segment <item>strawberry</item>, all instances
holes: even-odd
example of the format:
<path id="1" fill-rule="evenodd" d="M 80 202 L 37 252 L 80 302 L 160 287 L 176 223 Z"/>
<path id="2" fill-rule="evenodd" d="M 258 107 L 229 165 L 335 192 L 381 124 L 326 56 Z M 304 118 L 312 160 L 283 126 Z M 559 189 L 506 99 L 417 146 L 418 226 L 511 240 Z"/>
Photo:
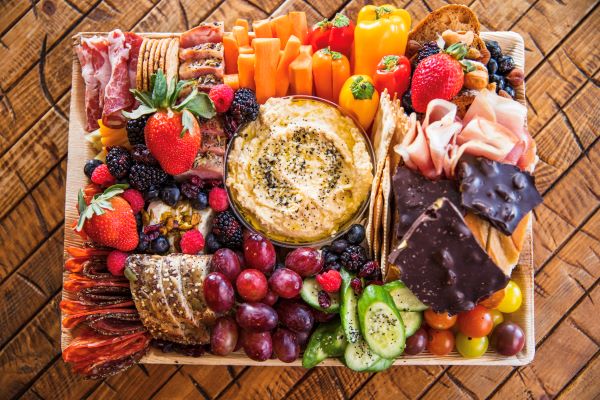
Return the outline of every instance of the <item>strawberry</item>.
<path id="1" fill-rule="evenodd" d="M 123 251 L 131 251 L 137 247 L 139 239 L 136 226 L 136 220 L 130 205 L 126 200 L 119 196 L 126 189 L 128 185 L 120 184 L 109 187 L 101 194 L 96 194 L 92 200 L 87 205 L 84 196 L 83 190 L 79 191 L 78 201 L 80 217 L 75 231 L 84 231 L 92 241 L 100 245 L 114 248 Z"/>
<path id="2" fill-rule="evenodd" d="M 426 112 L 427 106 L 430 101 L 434 99 L 438 99 L 451 100 L 462 88 L 464 81 L 463 65 L 459 60 L 465 57 L 467 49 L 463 43 L 456 43 L 448 48 L 444 52 L 432 55 L 426 58 L 419 63 L 412 77 L 411 88 L 412 102 L 414 110 L 420 113 Z"/>
<path id="3" fill-rule="evenodd" d="M 176 175 L 183 173 L 191 168 L 201 145 L 201 134 L 197 117 L 211 119 L 216 113 L 215 106 L 206 93 L 199 92 L 195 87 L 184 100 L 175 105 L 181 89 L 191 84 L 190 81 L 173 81 L 168 86 L 165 74 L 160 70 L 151 77 L 152 87 L 151 92 L 132 91 L 134 95 L 140 102 L 140 106 L 132 112 L 122 112 L 128 119 L 135 119 L 147 114 L 152 114 L 147 120 L 144 130 L 144 134 L 147 148 L 167 174 Z"/>

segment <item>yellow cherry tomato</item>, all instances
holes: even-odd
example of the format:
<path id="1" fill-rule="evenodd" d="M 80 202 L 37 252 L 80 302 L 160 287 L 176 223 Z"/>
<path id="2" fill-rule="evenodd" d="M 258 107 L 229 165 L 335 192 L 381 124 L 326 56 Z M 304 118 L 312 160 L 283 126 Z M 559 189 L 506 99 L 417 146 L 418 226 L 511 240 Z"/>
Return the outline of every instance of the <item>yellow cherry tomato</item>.
<path id="1" fill-rule="evenodd" d="M 494 328 L 503 322 L 504 322 L 504 317 L 502 313 L 499 310 L 495 309 L 491 309 L 490 312 L 492 317 L 493 327 Z"/>
<path id="2" fill-rule="evenodd" d="M 522 303 L 522 293 L 518 285 L 514 281 L 510 280 L 505 289 L 505 293 L 504 297 L 496 309 L 503 313 L 512 313 L 518 310 Z"/>
<path id="3" fill-rule="evenodd" d="M 487 351 L 489 343 L 487 336 L 476 338 L 467 336 L 461 333 L 457 333 L 455 344 L 457 350 L 463 357 L 468 358 L 476 358 L 480 357 Z"/>

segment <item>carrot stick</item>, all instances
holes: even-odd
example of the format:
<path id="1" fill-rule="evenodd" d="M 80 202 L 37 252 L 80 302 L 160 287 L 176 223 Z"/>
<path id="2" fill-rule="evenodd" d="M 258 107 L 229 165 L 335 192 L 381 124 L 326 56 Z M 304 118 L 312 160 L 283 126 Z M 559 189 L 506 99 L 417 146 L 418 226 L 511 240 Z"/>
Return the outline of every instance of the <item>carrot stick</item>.
<path id="1" fill-rule="evenodd" d="M 253 31 L 255 32 L 256 38 L 272 38 L 273 36 L 272 34 L 270 20 L 266 19 L 264 20 L 255 21 L 252 23 Z"/>
<path id="2" fill-rule="evenodd" d="M 240 87 L 239 82 L 239 75 L 237 74 L 225 74 L 223 78 L 224 84 L 225 84 L 229 86 L 234 90 L 236 90 Z"/>
<path id="3" fill-rule="evenodd" d="M 276 96 L 281 97 L 287 94 L 289 86 L 289 66 L 298 55 L 301 44 L 300 40 L 295 35 L 290 36 L 281 56 L 277 67 L 276 78 Z"/>
<path id="4" fill-rule="evenodd" d="M 223 36 L 224 56 L 225 72 L 226 74 L 237 73 L 238 69 L 237 65 L 237 61 L 239 53 L 237 41 L 232 33 L 228 32 Z"/>
<path id="5" fill-rule="evenodd" d="M 313 91 L 312 57 L 312 46 L 308 45 L 300 47 L 299 53 L 295 60 L 290 64 L 289 68 L 290 94 L 308 95 L 312 95 Z"/>
<path id="6" fill-rule="evenodd" d="M 291 34 L 292 29 L 288 15 L 282 15 L 277 17 L 272 20 L 272 25 L 275 29 L 276 35 L 281 41 L 281 49 L 284 49 Z"/>
<path id="7" fill-rule="evenodd" d="M 254 90 L 255 88 L 254 76 L 255 70 L 255 54 L 240 54 L 238 58 L 238 74 L 239 86 L 242 87 L 249 88 Z"/>
<path id="8" fill-rule="evenodd" d="M 280 39 L 276 38 L 269 39 L 267 38 L 258 38 L 253 40 L 253 47 L 255 51 L 256 62 L 255 63 L 255 77 L 256 95 L 258 102 L 262 104 L 269 98 L 275 96 L 276 92 L 276 71 L 279 60 Z"/>
<path id="9" fill-rule="evenodd" d="M 245 27 L 239 26 L 235 26 L 232 28 L 232 32 L 236 40 L 239 47 L 245 46 L 249 46 L 249 41 L 248 32 Z"/>
<path id="10" fill-rule="evenodd" d="M 295 36 L 300 39 L 301 43 L 305 43 L 306 38 L 308 34 L 308 30 L 306 12 L 292 11 L 288 13 L 289 18 L 291 27 L 291 34 Z"/>
<path id="11" fill-rule="evenodd" d="M 249 25 L 248 20 L 241 18 L 237 18 L 234 24 L 234 26 L 240 26 L 245 27 L 246 31 L 249 31 L 250 29 Z"/>

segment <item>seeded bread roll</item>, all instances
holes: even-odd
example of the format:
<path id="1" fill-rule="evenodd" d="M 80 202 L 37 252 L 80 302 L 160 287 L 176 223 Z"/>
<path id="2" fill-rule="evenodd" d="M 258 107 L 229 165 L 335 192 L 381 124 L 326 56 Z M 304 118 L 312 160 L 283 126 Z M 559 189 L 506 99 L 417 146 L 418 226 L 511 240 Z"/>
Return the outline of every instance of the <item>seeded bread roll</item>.
<path id="1" fill-rule="evenodd" d="M 447 5 L 436 10 L 427 15 L 424 19 L 417 24 L 409 34 L 409 40 L 414 40 L 420 43 L 424 43 L 430 41 L 435 41 L 440 34 L 448 29 L 455 31 L 473 31 L 477 36 L 480 32 L 480 24 L 476 16 L 468 7 L 461 5 Z"/>

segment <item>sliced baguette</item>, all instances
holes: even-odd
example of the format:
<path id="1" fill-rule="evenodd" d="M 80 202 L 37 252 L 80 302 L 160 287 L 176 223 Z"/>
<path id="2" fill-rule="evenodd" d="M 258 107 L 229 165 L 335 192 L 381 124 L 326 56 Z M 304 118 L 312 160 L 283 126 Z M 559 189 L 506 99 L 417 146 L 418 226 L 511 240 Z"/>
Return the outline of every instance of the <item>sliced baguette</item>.
<path id="1" fill-rule="evenodd" d="M 422 44 L 429 41 L 435 41 L 440 34 L 448 29 L 456 31 L 473 31 L 477 36 L 480 32 L 480 24 L 477 17 L 467 6 L 459 5 L 447 5 L 436 10 L 427 15 L 424 19 L 417 24 L 409 34 L 409 40 L 414 40 Z"/>

